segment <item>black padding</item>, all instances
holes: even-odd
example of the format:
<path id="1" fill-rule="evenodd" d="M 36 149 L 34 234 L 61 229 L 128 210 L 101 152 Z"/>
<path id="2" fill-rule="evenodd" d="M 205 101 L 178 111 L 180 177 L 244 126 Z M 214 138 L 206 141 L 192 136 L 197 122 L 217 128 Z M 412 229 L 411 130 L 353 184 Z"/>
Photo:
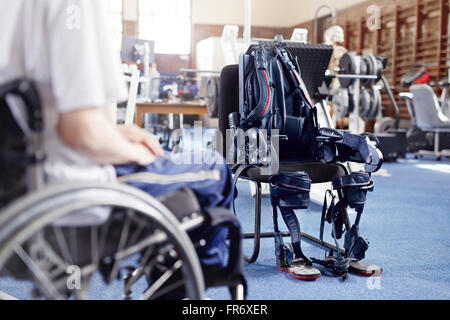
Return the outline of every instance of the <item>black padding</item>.
<path id="1" fill-rule="evenodd" d="M 317 162 L 311 163 L 307 163 L 293 162 L 291 163 L 280 163 L 279 173 L 288 172 L 304 171 L 308 174 L 313 183 L 320 183 L 329 182 L 347 174 L 347 173 L 344 167 L 338 164 L 328 164 Z M 250 167 L 240 176 L 244 179 L 249 179 L 253 181 L 257 181 L 265 183 L 268 183 L 270 176 L 265 175 L 261 175 L 261 169 L 254 167 Z"/>
<path id="2" fill-rule="evenodd" d="M 195 213 L 199 214 L 202 210 L 195 194 L 192 190 L 187 188 L 183 188 L 162 198 L 158 199 L 169 211 L 173 213 L 176 218 L 182 223 L 183 218 L 188 217 Z"/>
<path id="3" fill-rule="evenodd" d="M 226 130 L 229 129 L 228 114 L 235 112 L 239 112 L 239 65 L 230 65 L 223 68 L 221 73 L 220 80 L 219 92 L 221 93 L 219 97 L 219 130 L 222 135 L 223 141 L 223 149 L 217 151 L 222 152 L 222 155 L 226 155 L 225 145 L 226 147 Z"/>
<path id="4" fill-rule="evenodd" d="M 311 181 L 305 172 L 289 172 L 275 175 L 269 178 L 271 199 L 273 206 L 279 206 L 280 208 L 303 209 L 307 209 L 309 204 L 310 197 Z"/>
<path id="5" fill-rule="evenodd" d="M 27 147 L 25 135 L 17 123 L 10 110 L 5 97 L 0 97 L 0 209 L 13 200 L 26 193 L 26 165 L 25 161 Z"/>

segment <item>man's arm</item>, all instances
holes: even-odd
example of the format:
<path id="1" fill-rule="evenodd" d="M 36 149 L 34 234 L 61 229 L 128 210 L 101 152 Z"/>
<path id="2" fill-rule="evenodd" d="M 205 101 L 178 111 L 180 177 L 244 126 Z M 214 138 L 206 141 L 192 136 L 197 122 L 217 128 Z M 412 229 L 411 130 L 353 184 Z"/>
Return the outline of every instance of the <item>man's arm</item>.
<path id="1" fill-rule="evenodd" d="M 116 165 L 132 163 L 136 163 L 142 165 L 147 165 L 153 162 L 159 154 L 155 155 L 155 152 L 151 152 L 149 148 L 143 144 L 138 142 L 132 142 L 123 135 L 116 126 L 109 121 L 102 110 L 98 108 L 85 108 L 76 111 L 60 114 L 59 121 L 57 127 L 57 131 L 62 141 L 71 148 L 101 165 Z"/>

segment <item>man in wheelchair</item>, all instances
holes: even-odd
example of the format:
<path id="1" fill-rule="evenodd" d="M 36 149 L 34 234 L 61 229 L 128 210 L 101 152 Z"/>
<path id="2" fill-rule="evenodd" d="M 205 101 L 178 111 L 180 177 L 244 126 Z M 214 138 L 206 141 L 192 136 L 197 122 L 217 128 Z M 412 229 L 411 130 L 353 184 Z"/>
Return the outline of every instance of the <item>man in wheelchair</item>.
<path id="1" fill-rule="evenodd" d="M 93 281 L 94 274 L 85 267 L 95 266 L 108 284 L 121 275 L 124 280 L 124 298 L 131 298 L 131 288 L 143 278 L 148 280 L 142 289 L 144 298 L 201 297 L 202 285 L 226 285 L 232 288 L 242 287 L 243 281 L 240 264 L 240 239 L 239 224 L 228 212 L 232 199 L 232 184 L 229 170 L 222 158 L 213 151 L 194 151 L 188 154 L 165 153 L 154 136 L 134 126 L 119 126 L 115 124 L 115 104 L 127 100 L 126 88 L 121 76 L 120 63 L 114 52 L 107 27 L 106 9 L 101 1 L 62 0 L 12 1 L 0 0 L 0 87 L 0 134 L 1 172 L 0 181 L 0 275 L 11 278 L 24 278 L 20 270 L 25 268 L 36 284 L 35 294 L 49 298 L 69 297 L 72 290 L 65 297 L 58 282 L 68 280 L 67 266 L 81 267 L 81 283 Z M 158 199 L 164 206 L 134 188 L 118 185 L 118 181 L 131 185 Z M 201 262 L 205 279 L 199 279 L 197 257 Z M 43 168 L 44 182 L 39 182 L 38 169 Z M 31 200 L 16 200 L 27 191 Z M 0 299 L 11 296 L 0 287 Z M 35 124 L 41 120 L 43 124 L 42 132 Z M 76 291 L 73 296 L 86 298 Z M 137 260 L 132 262 L 133 253 L 137 254 Z M 20 153 L 25 158 L 18 161 Z M 183 235 L 189 233 L 190 241 Z M 34 175 L 30 181 L 30 170 Z M 39 109 L 42 104 L 42 118 Z"/>

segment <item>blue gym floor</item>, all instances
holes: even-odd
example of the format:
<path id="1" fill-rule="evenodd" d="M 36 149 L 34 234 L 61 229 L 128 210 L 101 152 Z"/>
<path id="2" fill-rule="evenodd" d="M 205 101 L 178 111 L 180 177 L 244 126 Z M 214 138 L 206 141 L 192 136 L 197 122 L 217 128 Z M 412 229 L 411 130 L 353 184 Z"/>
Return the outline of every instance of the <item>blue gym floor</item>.
<path id="1" fill-rule="evenodd" d="M 344 299 L 450 299 L 450 261 L 448 257 L 450 246 L 450 160 L 438 162 L 430 158 L 419 160 L 408 158 L 394 163 L 386 163 L 380 174 L 373 177 L 375 184 L 374 192 L 368 194 L 368 202 L 363 213 L 360 230 L 362 235 L 370 240 L 370 246 L 367 252 L 365 262 L 382 266 L 384 270 L 382 276 L 369 278 L 350 274 L 348 281 L 343 282 L 337 277 L 326 275 L 312 282 L 299 281 L 277 270 L 275 264 L 273 239 L 262 239 L 259 259 L 253 264 L 245 263 L 245 273 L 248 283 L 250 299 L 272 300 L 325 299 L 329 300 Z M 236 204 L 238 215 L 242 223 L 244 232 L 251 232 L 254 224 L 253 202 L 247 182 L 240 182 L 240 195 Z M 303 232 L 318 236 L 320 219 L 321 206 L 312 204 L 309 209 L 297 212 Z M 269 197 L 264 197 L 263 202 L 263 214 L 262 231 L 272 231 Z M 303 247 L 307 256 L 324 257 L 325 251 L 303 242 Z M 228 299 L 228 291 L 221 289 L 209 289 L 207 295 L 213 299 Z M 244 240 L 244 252 L 251 254 L 253 240 Z M 330 228 L 327 224 L 326 234 L 331 243 Z"/>
<path id="2" fill-rule="evenodd" d="M 385 270 L 381 276 L 369 278 L 352 274 L 345 282 L 332 275 L 323 274 L 321 278 L 311 282 L 297 280 L 286 274 L 279 271 L 275 266 L 273 239 L 262 239 L 259 259 L 253 264 L 244 263 L 245 273 L 248 284 L 250 300 L 328 300 L 387 299 L 391 300 L 422 299 L 450 299 L 450 261 L 448 256 L 450 247 L 450 160 L 436 161 L 429 159 L 416 160 L 409 158 L 393 163 L 385 163 L 379 174 L 372 176 L 376 186 L 374 192 L 368 194 L 368 201 L 361 220 L 360 231 L 371 243 L 364 262 L 379 265 Z M 252 232 L 254 224 L 253 201 L 248 182 L 240 182 L 236 208 L 245 232 Z M 303 232 L 318 236 L 320 219 L 321 206 L 311 203 L 310 209 L 297 212 Z M 270 199 L 264 196 L 262 231 L 272 231 Z M 208 289 L 206 294 L 209 298 L 217 300 L 229 299 L 229 292 L 224 288 Z M 303 248 L 306 255 L 323 258 L 325 254 L 323 250 L 303 242 Z M 101 281 L 97 279 L 92 299 L 108 299 L 108 295 Z M 244 240 L 244 252 L 250 254 L 252 247 L 252 240 Z M 117 285 L 111 292 L 112 296 L 122 294 L 122 285 Z M 331 243 L 330 226 L 326 225 L 326 240 Z M 5 284 L 19 288 L 17 283 L 9 281 Z M 28 292 L 24 286 L 23 293 Z"/>

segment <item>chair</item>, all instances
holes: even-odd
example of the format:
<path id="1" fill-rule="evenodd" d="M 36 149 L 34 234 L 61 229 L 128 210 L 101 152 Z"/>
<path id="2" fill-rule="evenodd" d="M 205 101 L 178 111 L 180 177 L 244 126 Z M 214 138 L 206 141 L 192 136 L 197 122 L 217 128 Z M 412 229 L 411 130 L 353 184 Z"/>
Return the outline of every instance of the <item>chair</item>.
<path id="1" fill-rule="evenodd" d="M 450 120 L 441 112 L 440 105 L 438 98 L 433 90 L 429 85 L 424 84 L 412 85 L 410 89 L 412 96 L 413 108 L 417 125 L 421 130 L 435 133 L 434 134 L 434 151 L 421 150 L 416 153 L 416 156 L 420 156 L 430 154 L 435 155 L 439 161 L 442 156 L 450 156 L 450 150 L 440 150 L 440 133 L 446 132 L 450 132 Z"/>
<path id="2" fill-rule="evenodd" d="M 221 71 L 220 84 L 220 91 L 221 93 L 219 107 L 219 130 L 222 135 L 222 141 L 226 141 L 226 130 L 229 129 L 228 116 L 230 113 L 239 112 L 239 65 L 231 65 L 226 67 Z M 260 249 L 260 238 L 273 237 L 274 232 L 261 233 L 261 214 L 262 210 L 261 203 L 261 184 L 268 182 L 269 176 L 262 175 L 259 168 L 250 167 L 240 176 L 244 179 L 251 181 L 256 185 L 255 208 L 255 217 L 254 232 L 242 235 L 244 239 L 254 239 L 253 251 L 250 256 L 244 255 L 245 260 L 250 263 L 256 262 Z M 343 164 L 326 164 L 318 162 L 311 163 L 293 162 L 279 164 L 279 172 L 287 172 L 304 171 L 308 173 L 313 183 L 317 183 L 330 182 L 337 178 L 348 174 L 348 171 Z M 303 233 L 302 236 L 305 240 L 335 252 L 336 247 L 310 235 Z M 349 217 L 345 209 L 344 216 L 346 228 L 348 231 L 350 227 Z M 223 143 L 223 149 L 220 151 L 225 155 L 227 154 L 226 143 Z M 288 233 L 283 233 L 282 236 L 288 236 Z"/>
<path id="3" fill-rule="evenodd" d="M 135 188 L 120 183 L 70 183 L 54 186 L 44 186 L 42 165 L 45 161 L 42 145 L 43 118 L 38 93 L 31 81 L 17 80 L 0 87 L 0 279 L 0 300 L 37 298 L 58 299 L 82 299 L 91 298 L 89 289 L 92 282 L 106 286 L 105 290 L 97 289 L 107 299 L 111 299 L 108 289 L 117 286 L 117 281 L 123 280 L 123 293 L 118 297 L 126 299 L 136 298 L 136 293 L 141 293 L 140 299 L 163 299 L 188 298 L 198 300 L 203 298 L 205 287 L 225 286 L 229 288 L 234 299 L 243 299 L 246 293 L 241 261 L 240 227 L 231 212 L 219 208 L 203 210 L 191 190 L 183 189 L 158 200 Z M 201 228 L 218 226 L 227 228 L 230 240 L 227 266 L 201 266 L 197 252 L 206 244 L 198 235 Z M 21 130 L 13 117 L 7 99 L 10 95 L 22 99 L 28 114 L 29 136 Z M 112 208 L 104 221 L 93 223 L 78 219 L 75 224 L 61 223 L 63 217 L 84 217 L 96 208 Z"/>
<path id="4" fill-rule="evenodd" d="M 129 88 L 129 95 L 127 103 L 126 110 L 125 125 L 132 125 L 134 122 L 136 105 L 137 99 L 140 80 L 140 72 L 136 66 L 132 65 L 130 68 L 130 74 L 125 77 L 126 81 L 130 83 Z"/>

